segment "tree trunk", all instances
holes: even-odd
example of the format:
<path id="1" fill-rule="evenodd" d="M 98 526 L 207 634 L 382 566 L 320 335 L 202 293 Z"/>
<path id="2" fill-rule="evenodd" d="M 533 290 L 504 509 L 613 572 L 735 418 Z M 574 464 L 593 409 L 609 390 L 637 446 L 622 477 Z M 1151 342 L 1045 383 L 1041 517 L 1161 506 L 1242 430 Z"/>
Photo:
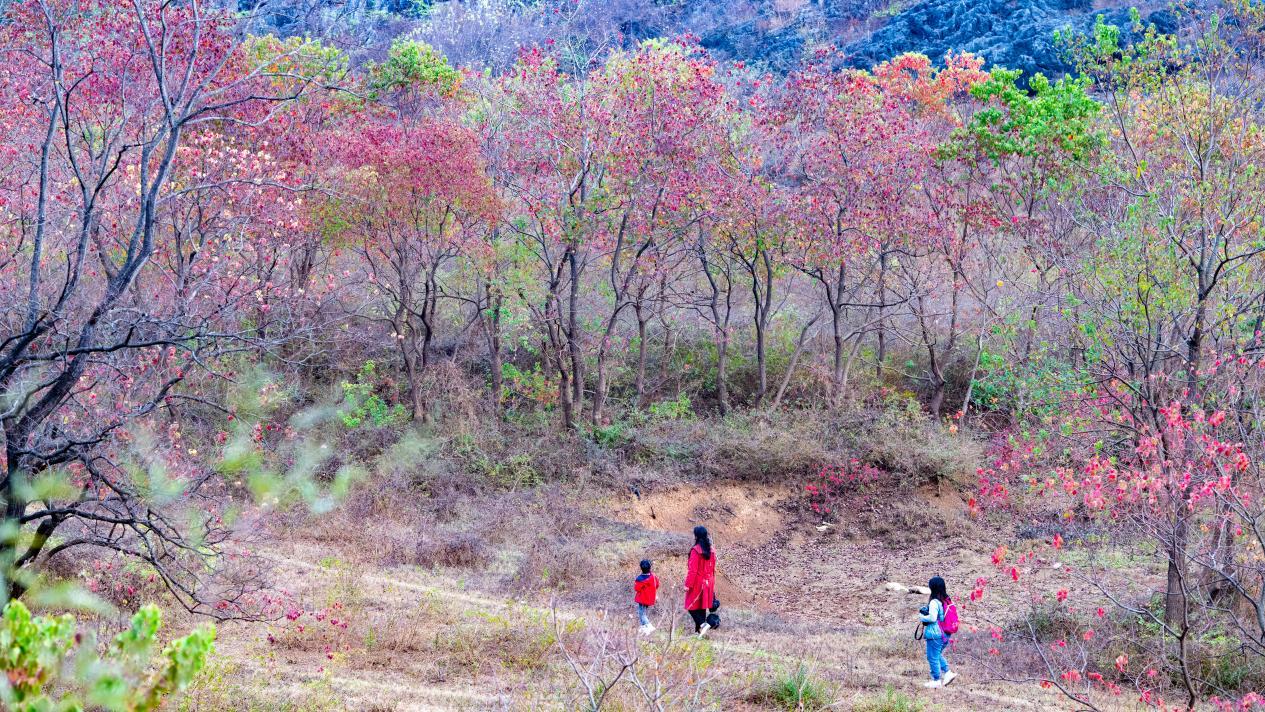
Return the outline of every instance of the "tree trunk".
<path id="1" fill-rule="evenodd" d="M 575 427 L 575 417 L 571 376 L 567 371 L 568 349 L 567 337 L 561 324 L 562 318 L 557 279 L 552 283 L 543 312 L 547 329 L 547 343 L 541 348 L 545 360 L 544 371 L 547 375 L 553 367 L 558 376 L 558 396 L 564 431 L 572 431 Z"/>
<path id="2" fill-rule="evenodd" d="M 709 308 L 712 316 L 712 322 L 715 333 L 714 337 L 717 350 L 717 397 L 720 413 L 725 416 L 730 410 L 727 382 L 727 361 L 729 341 L 729 324 L 732 312 L 732 283 L 728 271 L 720 272 L 718 266 L 714 266 L 709 259 L 706 244 L 706 234 L 700 225 L 698 255 L 702 268 L 710 288 Z M 722 290 L 712 269 L 725 276 L 725 290 L 724 315 L 721 314 L 721 296 Z"/>
<path id="3" fill-rule="evenodd" d="M 420 360 L 423 371 L 429 364 L 429 356 L 435 330 L 435 326 L 438 307 L 438 298 L 439 292 L 436 277 L 437 267 L 427 272 L 425 293 L 423 306 L 421 311 L 422 331 L 422 341 L 420 349 Z"/>
<path id="4" fill-rule="evenodd" d="M 567 326 L 567 336 L 571 366 L 571 391 L 572 408 L 577 411 L 582 411 L 583 403 L 584 365 L 578 321 L 578 305 L 580 286 L 580 268 L 578 258 L 574 250 L 570 250 L 567 256 L 570 273 L 570 281 Z"/>
<path id="5" fill-rule="evenodd" d="M 877 288 L 878 318 L 876 332 L 876 353 L 875 376 L 881 379 L 886 355 L 886 332 L 885 328 L 886 320 L 886 276 L 888 264 L 888 256 L 885 249 L 881 249 L 879 260 L 879 272 Z"/>
<path id="6" fill-rule="evenodd" d="M 765 351 L 765 331 L 763 323 L 758 318 L 755 325 L 756 331 L 756 343 L 757 373 L 758 377 L 757 390 L 754 400 L 754 405 L 757 407 L 761 404 L 767 389 L 767 369 Z"/>
<path id="7" fill-rule="evenodd" d="M 608 386 L 607 379 L 607 352 L 605 348 L 601 348 L 598 352 L 596 362 L 596 378 L 592 403 L 591 422 L 596 426 L 602 425 Z"/>
<path id="8" fill-rule="evenodd" d="M 6 531 L 0 531 L 0 566 L 3 566 L 3 576 L 0 576 L 0 594 L 8 593 L 4 600 L 20 598 L 26 590 L 16 575 L 15 565 L 17 557 L 18 539 L 21 533 L 20 521 L 27 504 L 18 495 L 17 480 L 20 472 L 18 464 L 21 460 L 21 456 L 12 445 L 15 443 L 14 434 L 6 432 L 7 440 L 6 454 L 8 466 L 4 478 L 0 482 L 0 497 L 3 501 L 4 509 L 3 527 Z"/>
<path id="9" fill-rule="evenodd" d="M 571 397 L 570 380 L 566 365 L 566 358 L 559 347 L 556 334 L 551 334 L 551 339 L 554 343 L 548 344 L 542 351 L 545 355 L 545 372 L 548 373 L 551 367 L 556 368 L 558 379 L 558 394 L 563 430 L 569 432 L 575 428 L 574 407 Z"/>
<path id="10" fill-rule="evenodd" d="M 617 310 L 608 321 L 607 326 L 601 337 L 601 343 L 598 349 L 595 366 L 596 372 L 591 419 L 594 426 L 600 426 L 605 416 L 605 406 L 608 397 L 609 383 L 608 370 L 609 366 L 610 344 L 616 328 L 618 316 Z"/>
<path id="11" fill-rule="evenodd" d="M 402 339 L 397 339 L 405 367 L 406 375 L 409 385 L 409 392 L 411 404 L 411 416 L 412 420 L 425 419 L 425 408 L 421 397 L 418 368 L 415 356 L 415 349 L 410 346 L 411 337 L 407 336 Z"/>
<path id="12" fill-rule="evenodd" d="M 794 371 L 805 346 L 809 330 L 820 319 L 820 313 L 805 324 L 800 333 L 788 364 L 787 369 L 776 393 L 771 407 L 774 411 L 779 408 L 783 397 L 793 376 Z"/>
<path id="13" fill-rule="evenodd" d="M 643 307 L 638 303 L 634 308 L 638 326 L 638 355 L 635 388 L 635 407 L 639 410 L 645 407 L 645 382 L 647 355 L 647 321 L 644 317 Z"/>
<path id="14" fill-rule="evenodd" d="M 1172 537 L 1168 542 L 1167 555 L 1166 588 L 1164 618 L 1166 625 L 1176 630 L 1183 626 L 1187 603 L 1184 590 L 1187 572 L 1186 557 L 1188 542 L 1187 520 L 1183 504 L 1179 496 L 1174 506 Z"/>
<path id="15" fill-rule="evenodd" d="M 1165 623 L 1174 629 L 1184 624 L 1187 603 L 1185 590 L 1187 579 L 1187 552 L 1189 544 L 1188 517 L 1185 505 L 1185 492 L 1174 491 L 1174 502 L 1172 539 L 1168 542 L 1168 562 L 1166 576 Z M 1187 341 L 1186 368 L 1186 399 L 1197 408 L 1200 398 L 1199 380 L 1204 324 L 1206 313 L 1208 292 L 1201 273 L 1198 280 L 1198 296 L 1194 325 Z M 1189 452 L 1182 454 L 1188 458 L 1195 457 L 1193 442 L 1184 442 L 1182 447 L 1187 448 Z"/>
<path id="16" fill-rule="evenodd" d="M 932 389 L 928 407 L 931 417 L 938 421 L 940 418 L 945 398 L 946 382 L 938 367 L 933 366 L 930 374 L 931 388 Z"/>
<path id="17" fill-rule="evenodd" d="M 842 375 L 841 384 L 841 393 L 846 391 L 847 385 L 849 380 L 851 369 L 860 350 L 862 340 L 860 334 L 857 334 L 851 350 L 845 364 Z"/>
<path id="18" fill-rule="evenodd" d="M 833 353 L 832 386 L 830 400 L 831 404 L 837 404 L 840 400 L 842 392 L 843 369 L 845 340 L 842 332 L 843 326 L 843 315 L 842 296 L 846 282 L 846 267 L 840 263 L 837 275 L 837 280 L 833 291 L 827 282 L 825 288 L 829 308 L 831 312 L 834 355 Z"/>
<path id="19" fill-rule="evenodd" d="M 487 284 L 486 291 L 488 298 L 488 309 L 482 316 L 488 343 L 490 362 L 492 398 L 494 409 L 498 416 L 503 416 L 504 408 L 504 379 L 501 346 L 501 321 L 504 296 Z"/>
<path id="20" fill-rule="evenodd" d="M 720 331 L 717 341 L 717 395 L 719 410 L 722 415 L 726 415 L 730 412 L 729 395 L 727 385 L 727 363 L 729 340 L 727 329 Z"/>
<path id="21" fill-rule="evenodd" d="M 771 259 L 767 256 L 767 251 L 761 251 L 755 262 L 752 272 L 753 276 L 753 283 L 752 287 L 755 306 L 756 354 L 757 358 L 758 388 L 754 401 L 756 408 L 760 405 L 768 391 L 767 378 L 767 363 L 766 344 L 767 330 L 772 302 L 773 279 Z M 761 271 L 763 271 L 764 285 L 760 284 Z"/>

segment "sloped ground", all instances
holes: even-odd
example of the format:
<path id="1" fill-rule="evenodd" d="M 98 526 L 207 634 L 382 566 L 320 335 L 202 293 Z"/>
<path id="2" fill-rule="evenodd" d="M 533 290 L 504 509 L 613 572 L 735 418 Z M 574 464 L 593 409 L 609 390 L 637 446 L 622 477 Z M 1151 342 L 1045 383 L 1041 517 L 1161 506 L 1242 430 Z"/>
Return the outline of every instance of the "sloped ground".
<path id="1" fill-rule="evenodd" d="M 801 663 L 836 688 L 837 708 L 847 710 L 889 687 L 939 710 L 1059 709 L 1066 705 L 1034 688 L 979 681 L 965 659 L 955 666 L 963 676 L 948 689 L 926 692 L 920 686 L 926 675 L 921 643 L 913 641 L 914 614 L 924 599 L 884 588 L 892 580 L 915 584 L 941 572 L 963 595 L 978 572 L 988 570 L 987 554 L 957 544 L 951 531 L 928 537 L 916 517 L 931 507 L 943 529 L 953 526 L 963 506 L 949 497 L 873 506 L 845 517 L 833 528 L 805 518 L 792 493 L 778 488 L 737 484 L 622 496 L 602 506 L 626 546 L 603 549 L 613 568 L 562 594 L 538 593 L 523 601 L 469 584 L 488 580 L 459 570 L 429 571 L 413 566 L 372 566 L 362 563 L 370 554 L 355 547 L 298 536 L 268 552 L 278 577 L 308 612 L 296 620 L 268 625 L 229 625 L 221 629 L 222 662 L 179 705 L 184 710 L 474 710 L 567 709 L 574 705 L 577 683 L 554 640 L 569 637 L 574 619 L 631 633 L 635 625 L 627 585 L 647 547 L 657 551 L 656 568 L 663 582 L 656 619 L 661 640 L 676 618 L 681 625 L 680 588 L 690 528 L 699 523 L 709 526 L 719 553 L 719 588 L 725 624 L 705 645 L 720 687 L 726 690 L 721 709 L 766 709 L 751 693 Z M 860 527 L 893 527 L 882 540 L 847 534 L 850 518 Z"/>
<path id="2" fill-rule="evenodd" d="M 252 627 L 236 626 L 224 631 L 219 645 L 231 660 L 220 671 L 230 679 L 198 690 L 186 701 L 187 709 L 215 709 L 225 701 L 214 688 L 235 697 L 237 684 L 256 689 L 255 709 L 273 709 L 289 704 L 298 709 L 405 710 L 476 710 L 563 709 L 564 699 L 540 699 L 540 671 L 524 660 L 522 670 L 506 671 L 461 659 L 460 645 L 440 656 L 426 646 L 446 628 L 460 628 L 468 622 L 493 646 L 501 621 L 530 620 L 534 623 L 507 633 L 529 639 L 547 629 L 552 610 L 462 590 L 451 582 L 416 570 L 364 573 L 358 582 L 365 600 L 362 615 L 379 626 L 377 646 L 363 645 L 363 633 L 330 660 L 323 644 L 305 645 L 289 639 L 277 645 Z M 923 697 L 944 710 L 991 709 L 1050 709 L 1003 686 L 970 682 L 969 675 L 945 690 L 928 693 L 918 687 L 925 677 L 919 644 L 903 639 L 903 631 L 844 625 L 802 625 L 762 616 L 735 604 L 726 609 L 726 627 L 711 640 L 718 666 L 729 672 L 768 677 L 806 661 L 816 675 L 838 683 L 843 708 L 889 686 Z M 301 549 L 273 558 L 289 579 L 314 592 L 325 590 L 331 582 L 329 568 L 303 558 L 319 552 Z M 472 658 L 494 658 L 504 650 L 470 650 Z M 664 618 L 676 611 L 659 610 L 659 625 L 668 628 Z M 556 612 L 564 620 L 580 614 L 573 611 Z M 902 595 L 887 603 L 909 603 Z"/>

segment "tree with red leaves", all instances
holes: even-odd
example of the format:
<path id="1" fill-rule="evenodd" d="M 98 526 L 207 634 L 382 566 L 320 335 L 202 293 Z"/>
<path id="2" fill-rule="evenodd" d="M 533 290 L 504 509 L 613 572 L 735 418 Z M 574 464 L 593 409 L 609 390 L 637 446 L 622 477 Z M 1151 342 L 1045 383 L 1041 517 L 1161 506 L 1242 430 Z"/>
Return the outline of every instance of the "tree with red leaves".
<path id="1" fill-rule="evenodd" d="M 216 357 L 261 337 L 240 319 L 267 309 L 275 288 L 274 226 L 288 221 L 285 210 L 246 224 L 247 205 L 286 185 L 265 147 L 250 147 L 252 132 L 308 90 L 312 82 L 285 59 L 311 54 L 314 43 L 295 43 L 265 61 L 247 51 L 245 20 L 198 3 L 33 0 L 10 5 L 0 29 L 0 117 L 7 139 L 0 185 L 4 318 L 0 330 L 0 417 L 5 449 L 0 497 L 4 507 L 0 575 L 10 596 L 22 595 L 34 562 L 78 547 L 99 547 L 139 558 L 151 565 L 177 599 L 191 609 L 222 616 L 247 615 L 251 583 L 221 588 L 212 575 L 224 562 L 216 551 L 228 533 L 218 513 L 199 499 L 216 482 L 208 468 L 159 452 L 131 454 L 141 426 L 182 402 L 199 402 L 196 383 L 210 374 Z"/>
<path id="2" fill-rule="evenodd" d="M 651 290 L 667 279 L 686 252 L 685 238 L 706 214 L 703 179 L 724 144 L 725 119 L 730 108 L 725 89 L 716 76 L 717 66 L 694 46 L 684 41 L 675 43 L 646 42 L 634 53 L 609 58 L 602 73 L 594 76 L 592 97 L 618 125 L 609 127 L 612 140 L 605 155 L 601 188 L 607 197 L 603 248 L 612 303 L 606 314 L 597 350 L 592 422 L 602 423 L 608 390 L 608 357 L 622 313 L 630 309 L 636 315 L 638 345 L 636 398 L 639 404 L 644 388 L 647 314 Z"/>
<path id="3" fill-rule="evenodd" d="M 460 92 L 461 75 L 423 45 L 396 42 L 386 63 L 370 69 L 368 93 L 380 99 L 361 111 L 350 113 L 330 127 L 326 139 L 333 162 L 330 172 L 339 189 L 327 211 L 338 216 L 326 223 L 361 258 L 368 301 L 367 321 L 384 325 L 383 334 L 399 352 L 414 418 L 427 419 L 420 378 L 432 359 L 432 345 L 439 327 L 439 307 L 446 290 L 441 280 L 447 267 L 479 233 L 480 228 L 497 220 L 498 200 L 484 166 L 475 134 L 457 121 L 464 98 Z"/>

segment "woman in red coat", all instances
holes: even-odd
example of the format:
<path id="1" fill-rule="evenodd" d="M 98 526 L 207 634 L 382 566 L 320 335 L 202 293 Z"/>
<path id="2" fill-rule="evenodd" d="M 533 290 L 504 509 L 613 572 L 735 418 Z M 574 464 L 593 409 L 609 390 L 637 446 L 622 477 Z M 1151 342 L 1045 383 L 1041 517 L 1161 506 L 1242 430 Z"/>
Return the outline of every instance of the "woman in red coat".
<path id="1" fill-rule="evenodd" d="M 706 622 L 708 611 L 714 607 L 715 599 L 715 572 L 716 560 L 707 529 L 701 525 L 693 529 L 695 543 L 689 554 L 687 574 L 685 582 L 685 607 L 694 622 L 696 633 L 703 635 L 711 628 Z"/>

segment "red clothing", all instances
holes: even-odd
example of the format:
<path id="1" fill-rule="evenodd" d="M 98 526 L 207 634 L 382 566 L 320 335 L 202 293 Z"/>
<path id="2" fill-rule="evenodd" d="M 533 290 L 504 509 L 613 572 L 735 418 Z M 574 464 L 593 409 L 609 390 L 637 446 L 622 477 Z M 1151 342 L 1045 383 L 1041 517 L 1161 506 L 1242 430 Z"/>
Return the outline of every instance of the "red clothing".
<path id="1" fill-rule="evenodd" d="M 701 546 L 696 545 L 690 550 L 687 574 L 685 582 L 686 591 L 684 604 L 686 610 L 712 609 L 715 599 L 715 568 L 717 555 L 714 546 L 709 559 L 703 557 Z"/>
<path id="2" fill-rule="evenodd" d="M 634 582 L 635 598 L 635 602 L 642 605 L 651 606 L 655 605 L 657 592 L 660 583 L 654 573 L 640 575 Z"/>

